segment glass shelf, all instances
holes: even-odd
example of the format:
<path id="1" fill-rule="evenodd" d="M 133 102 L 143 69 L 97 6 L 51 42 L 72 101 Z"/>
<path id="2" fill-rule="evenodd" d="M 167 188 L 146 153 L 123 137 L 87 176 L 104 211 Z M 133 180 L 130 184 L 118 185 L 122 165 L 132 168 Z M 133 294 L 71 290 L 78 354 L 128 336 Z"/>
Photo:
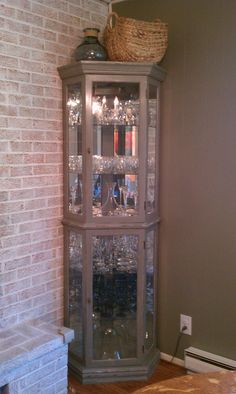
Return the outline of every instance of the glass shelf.
<path id="1" fill-rule="evenodd" d="M 139 161 L 138 157 L 134 156 L 107 156 L 93 155 L 92 160 L 92 170 L 94 174 L 130 174 L 137 175 L 139 168 Z M 82 155 L 69 155 L 69 171 L 77 173 L 82 174 Z M 155 159 L 154 155 L 150 155 L 148 159 L 148 169 L 150 173 L 154 173 L 155 169 Z"/>
<path id="2" fill-rule="evenodd" d="M 93 155 L 92 160 L 92 170 L 94 174 L 137 174 L 139 166 L 139 159 L 135 156 L 107 156 Z M 82 156 L 71 155 L 69 158 L 69 170 L 81 174 L 82 172 Z"/>

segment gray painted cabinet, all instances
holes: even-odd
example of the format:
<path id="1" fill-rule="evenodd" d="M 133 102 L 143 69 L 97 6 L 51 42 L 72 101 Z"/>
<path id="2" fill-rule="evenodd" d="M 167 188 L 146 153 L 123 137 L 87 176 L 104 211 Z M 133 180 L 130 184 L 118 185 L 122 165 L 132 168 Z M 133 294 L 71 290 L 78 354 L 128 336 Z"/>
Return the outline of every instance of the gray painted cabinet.
<path id="1" fill-rule="evenodd" d="M 69 367 L 85 383 L 91 383 L 109 381 L 143 379 L 150 375 L 159 358 L 156 342 L 157 234 L 158 220 L 159 128 L 160 84 L 164 77 L 164 71 L 156 65 L 140 63 L 96 62 L 84 61 L 58 68 L 63 84 L 64 126 L 64 214 L 65 262 L 65 324 L 75 330 L 75 340 L 70 344 Z"/>

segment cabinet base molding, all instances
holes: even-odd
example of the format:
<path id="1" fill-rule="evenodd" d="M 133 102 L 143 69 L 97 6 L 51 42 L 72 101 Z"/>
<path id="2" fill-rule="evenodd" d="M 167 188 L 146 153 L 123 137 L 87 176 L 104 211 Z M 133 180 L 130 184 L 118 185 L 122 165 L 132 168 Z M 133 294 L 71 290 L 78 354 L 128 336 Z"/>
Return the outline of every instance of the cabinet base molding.
<path id="1" fill-rule="evenodd" d="M 69 370 L 71 374 L 83 384 L 91 384 L 127 381 L 136 381 L 147 380 L 151 376 L 160 360 L 160 353 L 158 349 L 150 355 L 148 359 L 141 365 L 123 365 L 111 367 L 85 367 L 81 365 L 78 361 L 73 358 L 69 358 Z"/>

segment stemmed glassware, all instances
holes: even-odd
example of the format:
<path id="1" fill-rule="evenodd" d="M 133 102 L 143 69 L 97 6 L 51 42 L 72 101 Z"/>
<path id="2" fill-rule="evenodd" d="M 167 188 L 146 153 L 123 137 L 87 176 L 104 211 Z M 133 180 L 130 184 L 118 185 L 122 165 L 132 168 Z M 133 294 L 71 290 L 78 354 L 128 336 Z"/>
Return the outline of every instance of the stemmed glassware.
<path id="1" fill-rule="evenodd" d="M 115 95 L 112 105 L 108 105 L 108 100 L 106 96 L 100 97 L 102 96 L 97 96 L 93 98 L 92 108 L 92 112 L 94 117 L 95 123 L 100 124 L 107 124 L 105 125 L 112 124 L 135 125 L 138 123 L 139 111 L 139 103 L 136 103 L 135 100 L 129 99 L 124 101 L 120 100 Z"/>
<path id="2" fill-rule="evenodd" d="M 71 212 L 76 213 L 75 203 L 76 199 L 77 187 L 77 185 L 75 184 L 70 187 L 71 201 Z"/>
<path id="3" fill-rule="evenodd" d="M 72 127 L 76 125 L 81 124 L 82 110 L 82 102 L 81 98 L 80 91 L 76 91 L 78 92 L 72 93 L 67 102 L 69 127 L 70 126 L 72 126 Z"/>
<path id="4" fill-rule="evenodd" d="M 128 188 L 126 185 L 122 187 L 122 191 L 124 202 L 124 207 L 125 211 L 127 210 L 127 206 L 128 194 Z"/>
<path id="5" fill-rule="evenodd" d="M 82 203 L 82 182 L 77 176 L 71 185 L 69 190 L 70 194 L 69 210 L 73 213 L 81 213 Z"/>

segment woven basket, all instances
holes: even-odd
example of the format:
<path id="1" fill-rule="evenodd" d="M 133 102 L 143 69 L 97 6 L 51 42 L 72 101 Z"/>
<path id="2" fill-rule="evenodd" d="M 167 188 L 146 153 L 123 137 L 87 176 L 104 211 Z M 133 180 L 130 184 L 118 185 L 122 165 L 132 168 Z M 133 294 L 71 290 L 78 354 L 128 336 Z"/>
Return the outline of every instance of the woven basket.
<path id="1" fill-rule="evenodd" d="M 166 51 L 168 42 L 168 25 L 158 20 L 151 22 L 137 20 L 119 16 L 114 12 L 109 14 L 104 33 L 104 43 L 107 50 L 109 59 L 115 61 L 146 62 L 155 62 L 157 63 L 161 61 Z M 112 21 L 114 21 L 113 26 L 112 25 Z"/>

